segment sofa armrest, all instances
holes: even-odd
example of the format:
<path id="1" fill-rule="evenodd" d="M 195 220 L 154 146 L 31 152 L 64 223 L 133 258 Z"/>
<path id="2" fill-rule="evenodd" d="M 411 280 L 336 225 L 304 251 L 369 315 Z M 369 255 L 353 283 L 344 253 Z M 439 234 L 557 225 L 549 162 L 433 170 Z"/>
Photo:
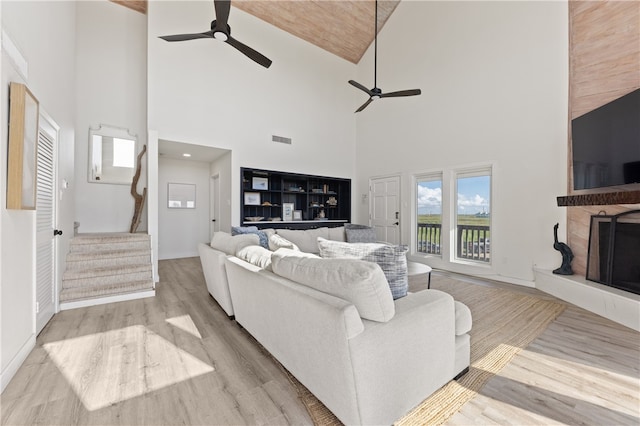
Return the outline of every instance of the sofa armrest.
<path id="1" fill-rule="evenodd" d="M 229 317 L 233 316 L 234 312 L 228 286 L 228 283 L 224 261 L 227 256 L 224 252 L 214 249 L 210 245 L 203 243 L 199 243 L 198 248 L 199 253 L 206 284 L 208 291 Z"/>
<path id="2" fill-rule="evenodd" d="M 457 373 L 455 363 L 455 310 L 453 298 L 448 294 L 435 290 L 424 290 L 396 300 L 396 313 L 393 319 L 386 323 L 377 323 L 364 320 L 365 331 L 349 341 L 361 414 L 363 423 L 391 424 L 396 420 L 454 377 Z"/>

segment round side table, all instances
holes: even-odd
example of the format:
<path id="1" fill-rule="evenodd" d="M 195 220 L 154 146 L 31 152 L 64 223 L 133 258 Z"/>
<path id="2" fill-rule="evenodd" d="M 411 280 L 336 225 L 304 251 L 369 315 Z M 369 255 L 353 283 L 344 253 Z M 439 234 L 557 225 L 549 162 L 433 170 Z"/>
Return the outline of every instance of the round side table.
<path id="1" fill-rule="evenodd" d="M 419 282 L 426 278 L 427 280 L 427 288 L 430 289 L 430 285 L 432 268 L 430 266 L 420 263 L 408 261 L 407 263 L 408 275 L 409 280 Z"/>

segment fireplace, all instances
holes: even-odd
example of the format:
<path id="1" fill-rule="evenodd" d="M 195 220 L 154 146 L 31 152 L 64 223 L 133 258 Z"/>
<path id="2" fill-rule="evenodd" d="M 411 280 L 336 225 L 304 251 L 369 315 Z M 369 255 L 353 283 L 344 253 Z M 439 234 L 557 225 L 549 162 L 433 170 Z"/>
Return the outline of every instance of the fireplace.
<path id="1" fill-rule="evenodd" d="M 586 279 L 640 295 L 640 210 L 634 210 L 612 216 L 604 215 L 595 215 L 591 217 Z"/>

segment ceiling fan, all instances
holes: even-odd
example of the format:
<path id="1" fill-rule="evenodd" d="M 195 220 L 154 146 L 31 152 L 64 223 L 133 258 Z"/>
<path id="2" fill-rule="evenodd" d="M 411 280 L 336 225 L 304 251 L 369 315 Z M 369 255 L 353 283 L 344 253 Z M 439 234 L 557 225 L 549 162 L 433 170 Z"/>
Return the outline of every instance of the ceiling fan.
<path id="1" fill-rule="evenodd" d="M 354 112 L 358 113 L 363 110 L 373 101 L 381 98 L 400 97 L 420 95 L 422 90 L 418 89 L 414 89 L 385 93 L 383 93 L 381 89 L 377 87 L 377 39 L 378 27 L 377 23 L 378 19 L 378 3 L 377 0 L 375 2 L 375 24 L 374 47 L 374 87 L 369 90 L 363 85 L 353 80 L 349 80 L 350 84 L 368 94 L 370 98 Z"/>
<path id="2" fill-rule="evenodd" d="M 213 38 L 225 42 L 235 48 L 248 57 L 257 63 L 268 69 L 272 63 L 271 60 L 248 46 L 231 37 L 231 29 L 227 22 L 230 10 L 230 0 L 214 0 L 214 6 L 216 14 L 216 20 L 211 22 L 211 30 L 201 33 L 160 36 L 159 38 L 170 42 L 181 41 L 185 41 L 202 38 Z"/>

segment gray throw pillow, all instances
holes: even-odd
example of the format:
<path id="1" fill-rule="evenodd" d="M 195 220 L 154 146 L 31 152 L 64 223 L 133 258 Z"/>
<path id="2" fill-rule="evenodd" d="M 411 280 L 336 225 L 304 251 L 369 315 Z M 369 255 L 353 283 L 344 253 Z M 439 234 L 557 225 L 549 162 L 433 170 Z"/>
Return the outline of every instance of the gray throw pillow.
<path id="1" fill-rule="evenodd" d="M 374 228 L 369 226 L 353 224 L 345 224 L 346 241 L 350 243 L 373 243 L 377 242 L 377 237 Z"/>
<path id="2" fill-rule="evenodd" d="M 321 257 L 326 258 L 342 258 L 363 260 L 376 263 L 381 267 L 388 282 L 394 300 L 406 296 L 408 289 L 408 279 L 406 254 L 408 250 L 407 246 L 398 246 L 379 243 L 346 243 L 327 240 L 319 237 L 318 242 Z"/>
<path id="3" fill-rule="evenodd" d="M 259 245 L 269 250 L 268 238 L 267 233 L 258 229 L 256 226 L 252 226 L 240 227 L 232 226 L 231 231 L 231 235 L 236 236 L 234 235 L 247 234 L 254 234 L 258 235 L 259 239 Z"/>

